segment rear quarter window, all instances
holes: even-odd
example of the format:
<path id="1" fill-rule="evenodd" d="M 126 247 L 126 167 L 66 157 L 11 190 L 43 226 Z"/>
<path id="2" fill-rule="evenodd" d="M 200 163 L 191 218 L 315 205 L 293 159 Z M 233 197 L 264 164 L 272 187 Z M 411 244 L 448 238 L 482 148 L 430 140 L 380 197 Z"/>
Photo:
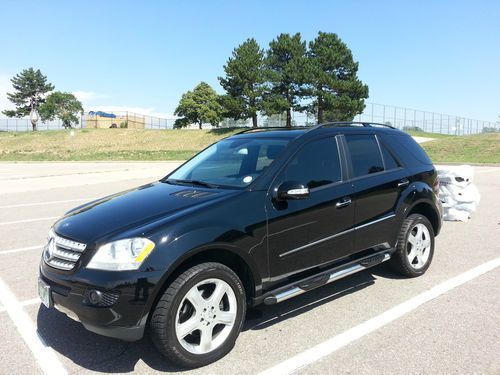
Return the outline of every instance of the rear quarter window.
<path id="1" fill-rule="evenodd" d="M 391 150 L 408 166 L 414 166 L 422 164 L 431 165 L 433 164 L 429 157 L 422 148 L 411 136 L 407 135 L 383 135 L 382 139 L 385 145 Z"/>

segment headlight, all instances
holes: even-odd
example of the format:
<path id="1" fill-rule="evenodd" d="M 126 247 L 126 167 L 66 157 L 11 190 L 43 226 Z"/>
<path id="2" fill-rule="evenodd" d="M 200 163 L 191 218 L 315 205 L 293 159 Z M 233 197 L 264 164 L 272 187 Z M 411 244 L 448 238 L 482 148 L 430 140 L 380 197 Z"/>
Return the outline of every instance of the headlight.
<path id="1" fill-rule="evenodd" d="M 101 246 L 98 249 L 87 266 L 87 268 L 95 269 L 121 271 L 122 270 L 133 270 L 138 269 L 143 262 L 155 247 L 155 243 L 145 238 L 130 238 L 111 242 Z"/>

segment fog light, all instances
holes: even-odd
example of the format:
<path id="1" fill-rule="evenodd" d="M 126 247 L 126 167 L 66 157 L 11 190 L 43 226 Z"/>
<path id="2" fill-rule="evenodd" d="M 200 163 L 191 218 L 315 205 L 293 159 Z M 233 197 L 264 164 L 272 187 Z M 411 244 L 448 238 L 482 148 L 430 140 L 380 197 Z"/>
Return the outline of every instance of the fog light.
<path id="1" fill-rule="evenodd" d="M 96 305 L 100 304 L 102 300 L 102 294 L 100 291 L 96 290 L 90 290 L 88 294 L 88 299 L 91 304 Z"/>

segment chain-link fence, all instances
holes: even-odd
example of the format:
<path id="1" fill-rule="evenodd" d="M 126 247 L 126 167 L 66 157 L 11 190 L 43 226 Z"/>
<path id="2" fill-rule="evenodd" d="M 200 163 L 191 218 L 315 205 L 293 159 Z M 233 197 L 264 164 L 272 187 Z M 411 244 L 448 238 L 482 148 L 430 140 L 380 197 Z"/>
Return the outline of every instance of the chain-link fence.
<path id="1" fill-rule="evenodd" d="M 500 123 L 471 119 L 457 116 L 374 103 L 366 103 L 366 108 L 362 114 L 355 116 L 354 121 L 384 123 L 403 130 L 426 131 L 424 132 L 458 135 L 464 135 L 500 131 Z M 97 112 L 91 112 L 81 115 L 78 124 L 74 125 L 75 128 L 114 128 L 145 129 L 172 129 L 176 119 L 167 119 L 127 112 L 115 112 L 111 113 Z M 0 118 L 0 131 L 31 131 L 32 127 L 30 120 L 26 118 Z M 259 115 L 257 123 L 261 127 L 280 127 L 286 125 L 286 114 L 279 114 L 270 116 Z M 305 113 L 292 113 L 292 126 L 311 126 L 316 124 L 316 119 L 314 115 Z M 37 127 L 39 131 L 63 129 L 63 122 L 57 119 L 53 121 L 39 122 Z M 224 119 L 219 125 L 223 127 L 239 127 L 252 126 L 252 120 L 240 120 Z"/>
<path id="2" fill-rule="evenodd" d="M 384 123 L 405 130 L 423 131 L 425 132 L 456 135 L 464 135 L 500 131 L 500 123 L 473 119 L 457 116 L 393 106 L 373 103 L 366 103 L 366 107 L 363 113 L 355 117 L 354 121 L 361 121 Z"/>

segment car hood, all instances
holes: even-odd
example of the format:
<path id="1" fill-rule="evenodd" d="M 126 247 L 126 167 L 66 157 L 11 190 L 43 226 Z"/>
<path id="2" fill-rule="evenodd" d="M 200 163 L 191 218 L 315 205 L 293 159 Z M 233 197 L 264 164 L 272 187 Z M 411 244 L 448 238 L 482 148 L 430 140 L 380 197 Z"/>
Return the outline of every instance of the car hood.
<path id="1" fill-rule="evenodd" d="M 108 236 L 149 224 L 196 205 L 203 206 L 209 202 L 234 194 L 235 190 L 197 188 L 181 185 L 174 185 L 162 182 L 156 182 L 97 200 L 78 207 L 70 211 L 54 225 L 54 229 L 58 235 L 89 244 Z"/>

